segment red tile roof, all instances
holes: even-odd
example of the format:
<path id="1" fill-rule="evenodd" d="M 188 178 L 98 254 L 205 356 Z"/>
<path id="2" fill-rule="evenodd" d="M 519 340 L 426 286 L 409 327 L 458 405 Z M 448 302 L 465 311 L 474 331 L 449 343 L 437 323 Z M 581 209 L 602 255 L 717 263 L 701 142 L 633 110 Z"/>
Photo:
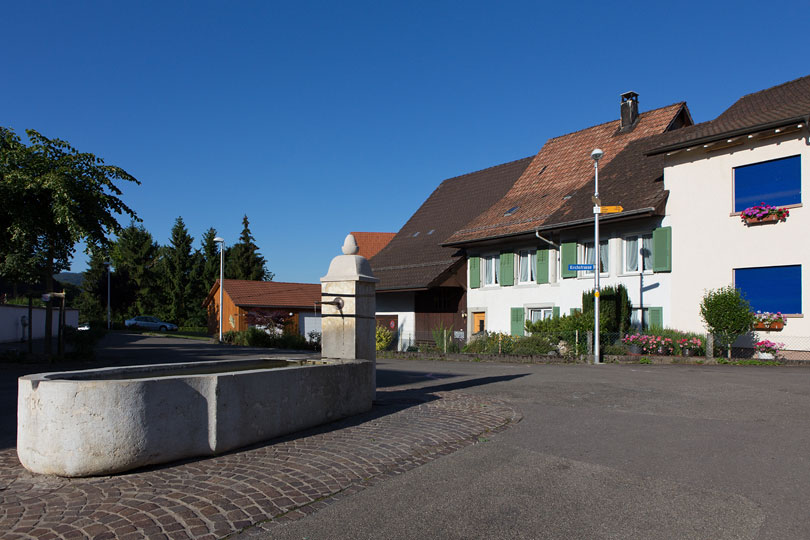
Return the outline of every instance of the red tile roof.
<path id="1" fill-rule="evenodd" d="M 777 127 L 795 122 L 806 122 L 810 112 L 810 75 L 744 96 L 715 119 L 682 129 L 657 138 L 656 146 L 649 153 L 660 153 L 724 139 L 729 136 L 750 133 L 771 127 Z"/>
<path id="2" fill-rule="evenodd" d="M 532 157 L 522 159 L 444 180 L 412 216 L 385 248 L 370 260 L 375 276 L 381 280 L 377 287 L 378 291 L 392 291 L 408 289 L 425 289 L 440 284 L 463 260 L 458 249 L 442 247 L 441 243 L 459 228 L 489 207 L 504 195 L 525 170 Z"/>
<path id="3" fill-rule="evenodd" d="M 641 183 L 628 181 L 628 177 L 637 176 L 634 166 L 644 168 L 639 161 L 646 159 L 638 145 L 630 145 L 635 141 L 664 132 L 679 119 L 689 118 L 685 103 L 678 103 L 641 114 L 634 129 L 628 132 L 619 132 L 620 120 L 613 121 L 548 140 L 513 186 L 501 199 L 449 237 L 443 245 L 457 245 L 468 242 L 531 233 L 537 228 L 593 218 L 591 197 L 594 183 L 594 165 L 590 155 L 592 149 L 599 148 L 605 152 L 600 162 L 600 195 L 604 205 L 623 205 L 627 212 L 666 196 L 660 183 L 654 183 L 662 172 L 648 171 L 655 175 Z M 633 159 L 629 159 L 626 151 L 615 167 L 610 166 L 629 146 Z M 619 194 L 626 195 L 624 202 L 610 195 L 611 187 Z M 611 168 L 615 179 L 612 187 L 609 179 Z"/>
<path id="4" fill-rule="evenodd" d="M 306 308 L 312 308 L 314 303 L 321 300 L 321 284 L 238 280 L 224 279 L 224 290 L 236 305 L 242 307 L 278 307 L 289 308 L 293 307 Z M 209 293 L 205 303 L 209 303 L 218 292 L 218 279 Z"/>
<path id="5" fill-rule="evenodd" d="M 365 257 L 366 259 L 370 259 L 386 246 L 394 237 L 397 233 L 373 232 L 352 232 L 351 234 L 355 237 L 359 250 L 358 255 Z"/>

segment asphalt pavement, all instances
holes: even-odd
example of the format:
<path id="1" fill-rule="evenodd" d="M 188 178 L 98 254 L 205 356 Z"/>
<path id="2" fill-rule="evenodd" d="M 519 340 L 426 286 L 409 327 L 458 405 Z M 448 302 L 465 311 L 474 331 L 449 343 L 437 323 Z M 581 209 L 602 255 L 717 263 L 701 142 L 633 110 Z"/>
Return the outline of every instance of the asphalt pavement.
<path id="1" fill-rule="evenodd" d="M 616 366 L 505 365 L 381 360 L 382 380 L 413 380 L 413 387 L 433 387 L 490 377 L 492 383 L 472 385 L 456 391 L 497 398 L 516 408 L 524 418 L 519 423 L 484 440 L 346 498 L 302 518 L 262 530 L 248 529 L 238 538 L 309 539 L 402 539 L 425 538 L 472 539 L 605 539 L 810 539 L 810 512 L 806 509 L 810 488 L 810 418 L 810 369 L 709 366 Z"/>

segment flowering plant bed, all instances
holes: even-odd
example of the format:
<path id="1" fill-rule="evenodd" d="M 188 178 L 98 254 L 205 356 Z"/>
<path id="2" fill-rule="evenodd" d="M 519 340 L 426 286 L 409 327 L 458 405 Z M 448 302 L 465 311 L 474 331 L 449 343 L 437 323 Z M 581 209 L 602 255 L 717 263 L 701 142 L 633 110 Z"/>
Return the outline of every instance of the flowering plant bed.
<path id="1" fill-rule="evenodd" d="M 775 223 L 779 221 L 785 221 L 789 214 L 789 209 L 776 207 L 763 203 L 759 205 L 750 207 L 742 211 L 740 215 L 743 222 L 747 225 L 752 225 L 768 223 Z"/>
<path id="2" fill-rule="evenodd" d="M 638 347 L 642 353 L 647 354 L 670 355 L 674 352 L 674 345 L 671 338 L 653 335 L 639 334 L 628 334 L 621 340 L 624 344 L 630 347 Z"/>
<path id="3" fill-rule="evenodd" d="M 754 330 L 770 330 L 777 331 L 782 330 L 786 321 L 786 317 L 779 312 L 774 313 L 768 312 L 757 312 L 755 316 Z"/>
<path id="4" fill-rule="evenodd" d="M 755 343 L 755 351 L 761 355 L 770 355 L 775 356 L 786 346 L 782 343 L 778 343 L 768 340 L 763 340 Z"/>
<path id="5" fill-rule="evenodd" d="M 677 345 L 680 351 L 683 356 L 691 356 L 697 350 L 702 347 L 703 343 L 699 338 L 694 337 L 692 338 L 685 338 L 677 340 Z"/>

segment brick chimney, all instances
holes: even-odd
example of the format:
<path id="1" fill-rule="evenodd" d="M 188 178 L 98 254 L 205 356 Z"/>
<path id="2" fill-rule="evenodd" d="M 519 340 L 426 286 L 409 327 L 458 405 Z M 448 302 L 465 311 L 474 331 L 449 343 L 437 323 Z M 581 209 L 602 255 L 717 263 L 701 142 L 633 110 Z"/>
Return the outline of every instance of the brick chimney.
<path id="1" fill-rule="evenodd" d="M 621 119 L 620 132 L 629 132 L 634 128 L 639 115 L 638 110 L 638 94 L 634 92 L 630 91 L 621 94 L 621 100 L 620 115 Z"/>

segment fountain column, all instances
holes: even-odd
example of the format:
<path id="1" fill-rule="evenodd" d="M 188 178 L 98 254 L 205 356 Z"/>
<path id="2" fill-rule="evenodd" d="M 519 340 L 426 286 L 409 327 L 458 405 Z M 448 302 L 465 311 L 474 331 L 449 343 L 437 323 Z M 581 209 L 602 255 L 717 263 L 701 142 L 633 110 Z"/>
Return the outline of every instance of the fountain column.
<path id="1" fill-rule="evenodd" d="M 380 281 L 374 275 L 367 259 L 358 255 L 358 248 L 355 238 L 350 233 L 346 238 L 342 247 L 343 255 L 336 256 L 331 262 L 327 275 L 321 278 L 322 292 L 322 359 L 348 359 L 367 360 L 373 362 L 372 393 L 376 388 L 376 345 L 375 335 L 376 327 L 375 312 L 376 308 L 375 295 L 376 283 Z"/>

